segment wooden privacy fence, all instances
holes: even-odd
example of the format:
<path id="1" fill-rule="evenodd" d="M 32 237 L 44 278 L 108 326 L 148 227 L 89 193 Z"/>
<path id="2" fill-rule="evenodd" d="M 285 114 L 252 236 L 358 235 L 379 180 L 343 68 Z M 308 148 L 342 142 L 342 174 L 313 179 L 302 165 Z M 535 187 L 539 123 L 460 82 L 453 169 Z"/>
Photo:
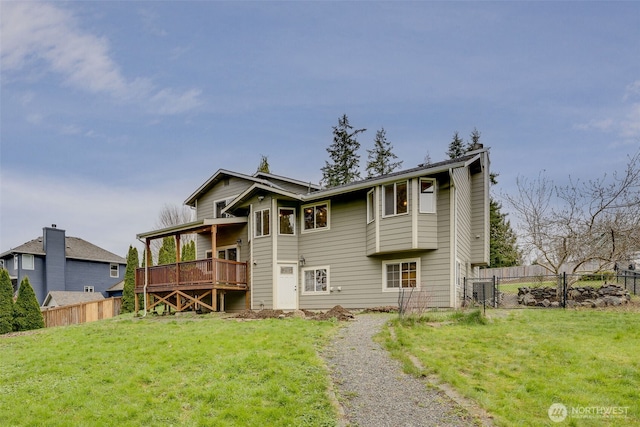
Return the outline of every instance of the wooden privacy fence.
<path id="1" fill-rule="evenodd" d="M 45 327 L 64 326 L 83 323 L 110 318 L 116 316 L 120 313 L 122 297 L 112 298 L 58 307 L 48 308 L 44 308 L 41 310 L 45 323 Z"/>

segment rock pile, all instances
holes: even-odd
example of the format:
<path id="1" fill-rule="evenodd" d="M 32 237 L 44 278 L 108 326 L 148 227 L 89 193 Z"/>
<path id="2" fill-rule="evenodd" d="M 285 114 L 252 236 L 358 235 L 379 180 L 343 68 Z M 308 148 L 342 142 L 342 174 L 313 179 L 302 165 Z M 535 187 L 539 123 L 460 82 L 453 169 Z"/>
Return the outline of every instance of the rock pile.
<path id="1" fill-rule="evenodd" d="M 353 320 L 354 316 L 351 312 L 339 305 L 326 312 L 315 312 L 307 310 L 296 310 L 286 312 L 282 310 L 273 310 L 269 309 L 259 310 L 246 310 L 241 312 L 234 316 L 235 318 L 246 319 L 262 319 L 285 318 L 290 317 L 311 319 L 312 320 L 329 320 L 333 318 L 337 319 L 339 321 L 346 321 Z"/>
<path id="2" fill-rule="evenodd" d="M 628 303 L 630 299 L 629 291 L 622 287 L 612 284 L 604 284 L 601 288 L 596 288 L 589 286 L 580 286 L 568 288 L 566 305 L 569 307 L 592 307 L 617 306 Z M 538 288 L 522 287 L 518 289 L 518 303 L 522 305 L 548 307 L 559 307 L 561 299 L 561 293 L 555 287 L 542 287 Z"/>

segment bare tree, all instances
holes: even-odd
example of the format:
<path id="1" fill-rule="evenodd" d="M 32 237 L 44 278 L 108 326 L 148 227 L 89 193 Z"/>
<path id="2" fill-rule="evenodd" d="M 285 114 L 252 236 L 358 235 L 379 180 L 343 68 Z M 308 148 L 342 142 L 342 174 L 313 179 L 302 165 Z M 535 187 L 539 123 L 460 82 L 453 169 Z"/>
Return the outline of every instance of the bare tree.
<path id="1" fill-rule="evenodd" d="M 194 221 L 194 211 L 187 206 L 183 205 L 181 206 L 167 203 L 163 207 L 159 214 L 155 225 L 155 229 L 162 229 L 184 224 Z M 159 251 L 163 243 L 162 239 L 156 239 L 151 242 L 151 254 L 154 259 L 158 260 Z M 192 234 L 186 234 L 181 236 L 181 245 L 183 246 L 189 243 L 195 239 Z"/>
<path id="2" fill-rule="evenodd" d="M 543 172 L 533 182 L 521 177 L 517 179 L 518 193 L 514 196 L 505 195 L 505 199 L 515 212 L 518 222 L 520 239 L 524 250 L 551 273 L 558 274 L 566 268 L 573 274 L 587 263 L 593 264 L 592 269 L 596 271 L 613 268 L 615 263 L 628 260 L 640 250 L 640 151 L 629 158 L 625 170 L 609 175 L 605 173 L 601 178 L 584 182 L 571 180 L 567 186 L 556 186 Z"/>

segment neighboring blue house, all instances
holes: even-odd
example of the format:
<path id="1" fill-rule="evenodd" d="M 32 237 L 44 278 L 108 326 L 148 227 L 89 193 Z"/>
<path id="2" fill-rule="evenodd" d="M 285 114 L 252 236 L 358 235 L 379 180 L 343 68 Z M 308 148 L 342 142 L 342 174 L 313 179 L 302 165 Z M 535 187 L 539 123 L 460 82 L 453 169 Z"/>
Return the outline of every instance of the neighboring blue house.
<path id="1" fill-rule="evenodd" d="M 110 296 L 108 290 L 123 280 L 126 267 L 126 260 L 121 257 L 79 238 L 65 236 L 65 231 L 54 226 L 43 228 L 43 236 L 0 254 L 0 268 L 4 267 L 9 272 L 15 292 L 17 292 L 19 285 L 25 276 L 28 276 L 39 303 L 42 305 L 48 293 L 54 291 L 97 292 L 106 297 Z"/>

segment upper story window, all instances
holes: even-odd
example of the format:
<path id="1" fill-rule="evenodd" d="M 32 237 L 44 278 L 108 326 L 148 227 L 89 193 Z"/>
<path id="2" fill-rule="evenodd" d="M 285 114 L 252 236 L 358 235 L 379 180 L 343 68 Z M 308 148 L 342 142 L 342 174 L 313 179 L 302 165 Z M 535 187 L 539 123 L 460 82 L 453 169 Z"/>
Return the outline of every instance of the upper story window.
<path id="1" fill-rule="evenodd" d="M 373 222 L 375 219 L 375 190 L 373 189 L 367 193 L 367 223 Z"/>
<path id="2" fill-rule="evenodd" d="M 255 237 L 259 237 L 266 236 L 270 235 L 270 209 L 262 209 L 264 210 L 255 211 L 254 214 L 255 224 L 254 228 L 255 232 Z"/>
<path id="3" fill-rule="evenodd" d="M 303 230 L 308 231 L 325 229 L 329 228 L 329 202 L 324 202 L 318 204 L 305 206 L 302 208 L 304 217 L 303 220 Z"/>
<path id="4" fill-rule="evenodd" d="M 84 292 L 87 293 L 93 293 L 94 291 L 94 286 L 84 286 Z"/>
<path id="5" fill-rule="evenodd" d="M 295 208 L 279 208 L 279 234 L 286 235 L 295 235 Z"/>
<path id="6" fill-rule="evenodd" d="M 17 271 L 18 269 L 18 258 L 19 260 L 17 253 L 13 258 L 13 270 Z"/>
<path id="7" fill-rule="evenodd" d="M 116 263 L 111 263 L 110 266 L 110 277 L 114 278 L 118 278 L 119 276 L 119 265 Z"/>
<path id="8" fill-rule="evenodd" d="M 0 259 L 0 269 L 3 269 L 5 267 L 5 263 L 4 259 Z"/>
<path id="9" fill-rule="evenodd" d="M 34 270 L 35 266 L 34 265 L 34 255 L 30 254 L 22 254 L 22 269 L 25 270 Z"/>
<path id="10" fill-rule="evenodd" d="M 217 200 L 213 202 L 214 204 L 214 218 L 225 218 L 232 217 L 232 215 L 224 213 L 223 215 L 222 211 L 236 196 L 228 198 Z"/>
<path id="11" fill-rule="evenodd" d="M 436 182 L 434 179 L 421 178 L 419 181 L 420 188 L 419 203 L 419 209 L 420 213 L 435 213 L 436 211 L 435 186 Z"/>
<path id="12" fill-rule="evenodd" d="M 383 186 L 384 196 L 383 200 L 384 208 L 384 216 L 390 216 L 404 214 L 408 213 L 408 202 L 407 181 L 402 181 Z"/>

